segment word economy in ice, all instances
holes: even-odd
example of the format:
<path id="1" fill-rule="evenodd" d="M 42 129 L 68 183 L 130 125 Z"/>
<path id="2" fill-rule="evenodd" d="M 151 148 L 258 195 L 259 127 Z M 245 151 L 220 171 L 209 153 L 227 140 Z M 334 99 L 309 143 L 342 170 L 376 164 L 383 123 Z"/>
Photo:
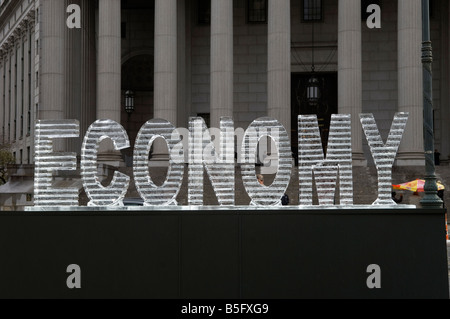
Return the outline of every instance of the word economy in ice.
<path id="1" fill-rule="evenodd" d="M 133 154 L 133 175 L 136 188 L 143 201 L 143 206 L 161 206 L 178 205 L 176 199 L 181 187 L 186 164 L 188 177 L 188 206 L 203 206 L 204 169 L 207 174 L 220 206 L 235 206 L 235 163 L 240 164 L 243 185 L 251 200 L 250 206 L 278 206 L 289 184 L 293 162 L 289 134 L 280 122 L 274 118 L 264 117 L 254 120 L 246 130 L 235 130 L 233 119 L 223 116 L 220 121 L 220 129 L 209 129 L 201 117 L 190 117 L 189 130 L 185 130 L 186 138 L 182 138 L 181 129 L 175 127 L 167 120 L 153 119 L 146 122 L 141 128 L 136 138 Z M 353 206 L 353 180 L 352 169 L 351 114 L 336 114 L 331 116 L 327 151 L 324 155 L 317 115 L 298 115 L 298 161 L 299 205 L 313 205 L 313 185 L 315 184 L 319 206 L 335 205 L 335 190 L 339 189 L 339 205 Z M 58 188 L 53 185 L 54 172 L 77 169 L 76 153 L 55 152 L 52 140 L 64 138 L 77 138 L 81 134 L 78 120 L 37 120 L 35 126 L 35 172 L 34 207 L 78 207 L 78 188 Z M 90 125 L 82 143 L 80 168 L 84 191 L 89 199 L 88 206 L 122 206 L 130 181 L 130 176 L 116 171 L 112 180 L 108 186 L 103 186 L 98 178 L 97 157 L 101 141 L 108 139 L 112 141 L 113 149 L 117 151 L 131 147 L 125 128 L 113 120 L 101 119 Z M 373 114 L 360 114 L 360 120 L 377 169 L 378 179 L 378 199 L 372 204 L 395 205 L 391 197 L 392 168 L 408 119 L 408 113 L 396 113 L 386 143 L 382 140 Z M 259 144 L 270 139 L 277 149 L 275 158 L 276 168 L 275 178 L 271 185 L 262 185 L 257 181 L 255 165 Z M 149 154 L 156 139 L 165 141 L 168 152 L 168 168 L 166 178 L 162 185 L 155 185 L 149 173 Z"/>

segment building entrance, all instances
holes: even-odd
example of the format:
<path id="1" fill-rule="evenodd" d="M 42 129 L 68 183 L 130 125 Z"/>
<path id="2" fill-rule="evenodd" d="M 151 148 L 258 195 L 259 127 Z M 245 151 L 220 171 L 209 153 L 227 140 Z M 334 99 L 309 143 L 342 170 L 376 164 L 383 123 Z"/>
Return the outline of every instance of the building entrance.
<path id="1" fill-rule="evenodd" d="M 298 115 L 316 114 L 317 116 L 324 150 L 326 150 L 330 125 L 331 115 L 338 113 L 337 100 L 338 100 L 337 91 L 337 72 L 314 73 L 314 76 L 317 81 L 313 81 L 314 85 L 310 81 L 312 77 L 312 73 L 293 73 L 291 79 L 291 140 L 292 150 L 296 165 L 298 165 Z M 315 95 L 316 99 L 312 99 Z M 310 93 L 308 95 L 308 89 Z"/>

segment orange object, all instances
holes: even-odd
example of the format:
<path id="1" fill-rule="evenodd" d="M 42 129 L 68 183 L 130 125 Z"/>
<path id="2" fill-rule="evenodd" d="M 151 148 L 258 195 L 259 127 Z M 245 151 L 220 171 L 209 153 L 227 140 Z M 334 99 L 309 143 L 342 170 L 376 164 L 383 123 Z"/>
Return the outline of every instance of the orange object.
<path id="1" fill-rule="evenodd" d="M 447 242 L 449 240 L 448 229 L 447 214 L 445 214 L 446 231 L 446 238 Z"/>
<path id="2" fill-rule="evenodd" d="M 408 190 L 414 192 L 424 192 L 424 188 L 425 180 L 420 179 L 416 179 L 416 180 L 396 185 L 392 185 L 394 190 Z M 437 183 L 438 189 L 439 190 L 443 190 L 446 188 L 441 183 Z"/>

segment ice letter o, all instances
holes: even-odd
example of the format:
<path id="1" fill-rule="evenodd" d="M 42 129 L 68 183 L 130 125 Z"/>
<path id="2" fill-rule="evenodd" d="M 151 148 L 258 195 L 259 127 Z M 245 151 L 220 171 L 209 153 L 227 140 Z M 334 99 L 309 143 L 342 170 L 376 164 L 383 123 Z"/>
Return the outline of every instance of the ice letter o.
<path id="1" fill-rule="evenodd" d="M 133 171 L 136 187 L 140 195 L 144 200 L 144 206 L 157 205 L 155 206 L 177 205 L 176 198 L 181 186 L 184 172 L 184 152 L 176 152 L 177 149 L 182 150 L 180 136 L 174 126 L 168 121 L 161 119 L 153 119 L 145 123 L 141 128 L 137 136 L 134 150 Z M 154 184 L 149 174 L 149 160 L 148 155 L 153 143 L 158 137 L 162 138 L 167 142 L 169 153 L 169 165 L 166 179 L 163 185 L 159 187 Z"/>
<path id="2" fill-rule="evenodd" d="M 252 122 L 246 131 L 244 137 L 241 151 L 242 171 L 242 178 L 244 185 L 251 200 L 251 205 L 256 206 L 276 206 L 281 205 L 281 198 L 284 194 L 289 184 L 292 167 L 292 157 L 290 141 L 288 134 L 282 124 L 276 120 L 268 117 L 259 118 Z M 257 147 L 260 140 L 263 136 L 268 136 L 273 139 L 278 150 L 278 170 L 275 178 L 273 182 L 270 186 L 260 185 L 257 180 L 255 168 Z"/>

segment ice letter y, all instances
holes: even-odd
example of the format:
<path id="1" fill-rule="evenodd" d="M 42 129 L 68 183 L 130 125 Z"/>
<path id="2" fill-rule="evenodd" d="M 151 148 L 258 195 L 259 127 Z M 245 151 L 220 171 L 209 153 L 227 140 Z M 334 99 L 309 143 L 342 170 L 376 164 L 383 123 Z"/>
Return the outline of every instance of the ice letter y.
<path id="1" fill-rule="evenodd" d="M 372 204 L 391 205 L 396 205 L 391 196 L 392 188 L 392 169 L 397 153 L 408 119 L 409 113 L 406 112 L 402 113 L 396 113 L 392 125 L 388 138 L 384 145 L 374 118 L 372 114 L 361 114 L 360 118 L 362 125 L 365 134 L 377 169 L 378 181 L 378 199 Z"/>

